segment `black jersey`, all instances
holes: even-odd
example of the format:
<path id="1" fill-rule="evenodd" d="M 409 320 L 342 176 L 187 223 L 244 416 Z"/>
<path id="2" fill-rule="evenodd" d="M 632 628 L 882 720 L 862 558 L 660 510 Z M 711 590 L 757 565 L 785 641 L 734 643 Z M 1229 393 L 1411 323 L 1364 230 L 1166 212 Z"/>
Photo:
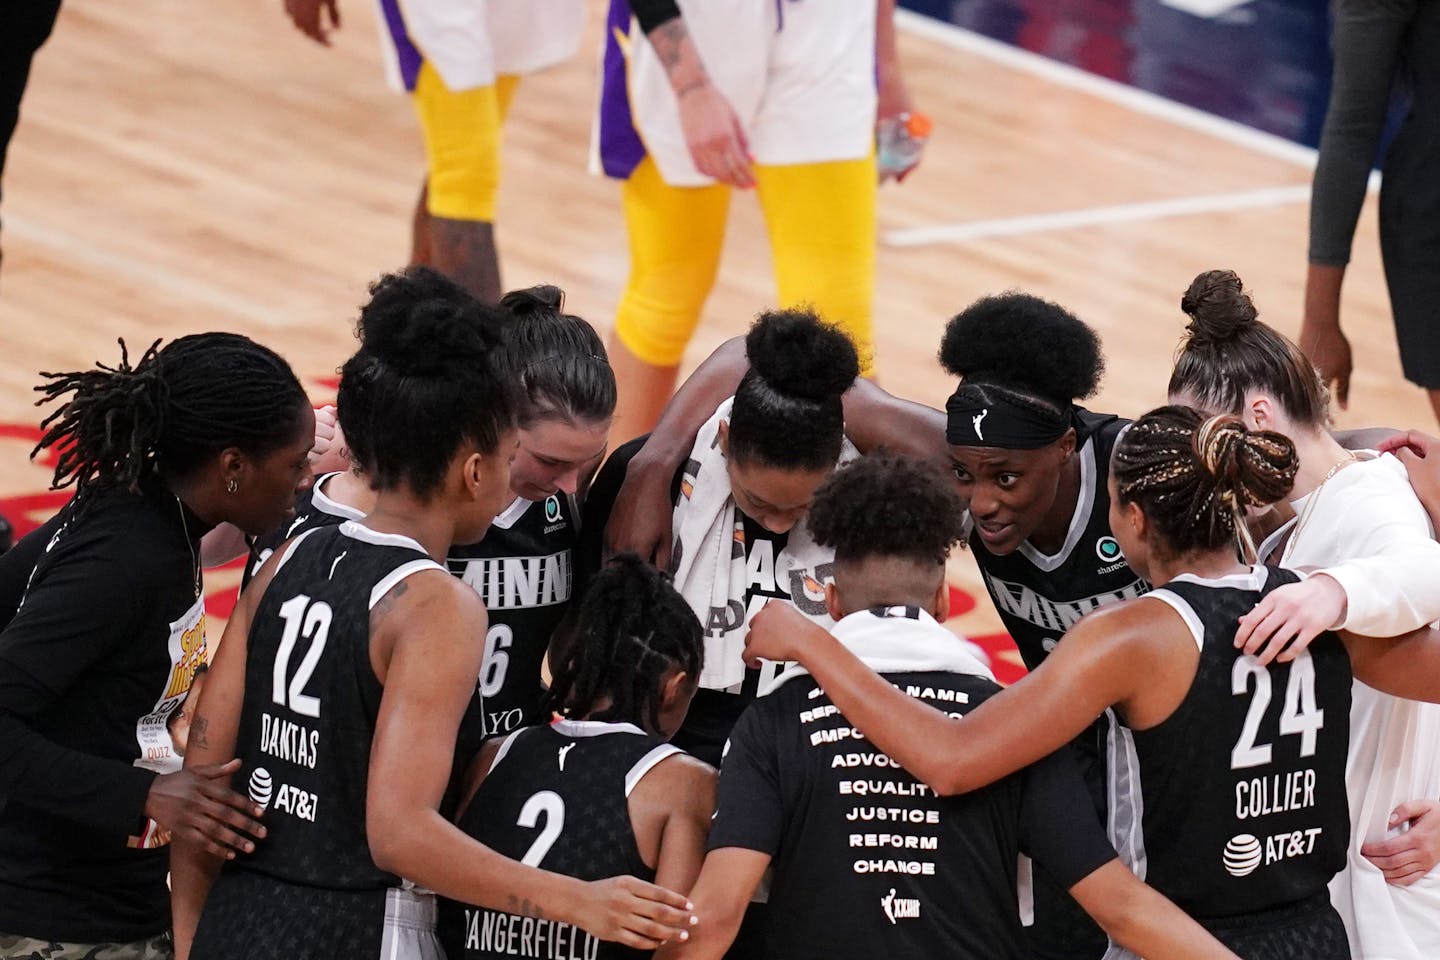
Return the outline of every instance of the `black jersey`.
<path id="1" fill-rule="evenodd" d="M 330 480 L 341 474 L 329 473 L 315 479 L 312 485 L 296 497 L 293 517 L 274 530 L 257 538 L 251 546 L 251 556 L 242 575 L 242 589 L 247 586 L 276 548 L 292 538 L 312 529 L 340 524 L 348 520 L 360 520 L 365 515 L 363 511 L 335 500 L 326 494 L 325 487 Z"/>
<path id="2" fill-rule="evenodd" d="M 562 492 L 539 502 L 517 499 L 496 518 L 480 543 L 452 546 L 447 560 L 450 571 L 475 589 L 485 603 L 489 618 L 484 660 L 475 690 L 483 723 L 482 737 L 498 736 L 542 720 L 542 668 L 551 638 L 574 594 L 573 557 L 578 531 L 576 509 L 570 497 Z"/>
<path id="3" fill-rule="evenodd" d="M 232 865 L 290 882 L 338 890 L 378 889 L 396 884 L 397 879 L 374 865 L 365 834 L 366 791 L 372 742 L 383 690 L 370 661 L 370 610 L 386 593 L 405 578 L 426 569 L 441 569 L 414 540 L 350 522 L 313 531 L 296 540 L 259 601 L 249 633 L 245 692 L 237 743 L 250 798 L 266 809 L 267 838 L 253 852 Z"/>
<path id="4" fill-rule="evenodd" d="M 968 540 L 989 594 L 1028 669 L 1036 669 L 1065 632 L 1089 611 L 1144 594 L 1149 586 L 1131 570 L 1109 528 L 1108 480 L 1110 457 L 1117 437 L 1129 422 L 1112 415 L 1101 415 L 1082 410 L 1077 413 L 1077 456 L 1080 466 L 1080 487 L 1077 504 L 1064 543 L 1056 555 L 1044 555 L 1027 541 L 1009 556 L 992 555 L 973 529 Z"/>
<path id="5" fill-rule="evenodd" d="M 1016 890 L 1018 853 L 1024 850 L 1046 865 L 1067 888 L 1115 857 L 1092 813 L 1072 757 L 1065 750 L 983 789 L 957 797 L 939 798 L 851 726 L 808 674 L 789 674 L 772 694 L 755 702 L 735 726 L 721 771 L 718 805 L 709 840 L 709 848 L 740 847 L 772 855 L 773 878 L 769 896 L 768 956 L 781 957 L 877 958 L 881 957 L 1026 958 Z M 904 692 L 954 716 L 964 715 L 1000 689 L 989 677 L 950 671 L 965 668 L 965 658 L 951 655 L 960 641 L 916 608 L 889 608 L 853 614 L 838 623 L 834 634 Z M 909 662 L 927 669 L 892 673 L 887 667 Z"/>
<path id="6" fill-rule="evenodd" d="M 497 752 L 490 770 L 458 822 L 461 829 L 493 850 L 525 864 L 588 881 L 630 874 L 651 882 L 656 872 L 641 859 L 628 807 L 628 797 L 638 782 L 661 761 L 681 751 L 631 724 L 560 720 L 551 725 L 525 728 L 512 734 Z M 438 928 L 449 960 L 489 960 L 568 957 L 604 960 L 649 956 L 614 943 L 603 942 L 567 923 L 529 918 L 441 899 Z"/>
<path id="7" fill-rule="evenodd" d="M 182 760 L 169 723 L 186 695 L 195 669 L 207 656 L 198 560 L 205 525 L 157 482 L 146 482 L 139 493 L 120 487 L 88 491 L 0 560 L 0 579 L 24 594 L 0 635 L 0 931 L 44 940 L 82 942 L 124 942 L 154 937 L 169 926 L 166 835 L 142 814 L 155 776 L 179 770 Z"/>
<path id="8" fill-rule="evenodd" d="M 1181 613 L 1201 649 L 1196 676 L 1183 702 L 1169 718 L 1153 728 L 1132 733 L 1143 803 L 1143 856 L 1147 881 L 1201 921 L 1249 914 L 1299 902 L 1324 891 L 1330 878 L 1345 866 L 1349 824 L 1345 779 L 1352 677 L 1348 656 L 1338 636 L 1323 633 L 1294 662 L 1262 666 L 1232 646 L 1238 619 L 1276 586 L 1297 581 L 1295 573 L 1258 565 L 1249 572 L 1208 581 L 1182 574 L 1154 594 Z"/>

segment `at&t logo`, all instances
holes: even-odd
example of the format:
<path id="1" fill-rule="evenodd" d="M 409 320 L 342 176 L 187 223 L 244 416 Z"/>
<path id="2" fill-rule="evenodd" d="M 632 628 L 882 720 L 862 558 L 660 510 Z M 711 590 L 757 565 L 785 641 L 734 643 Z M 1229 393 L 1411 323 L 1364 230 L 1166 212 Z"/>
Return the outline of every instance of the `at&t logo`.
<path id="1" fill-rule="evenodd" d="M 256 767 L 250 776 L 248 784 L 248 793 L 250 798 L 263 809 L 268 809 L 272 798 L 273 784 L 269 773 L 264 767 Z"/>
<path id="2" fill-rule="evenodd" d="M 1251 834 L 1241 834 L 1234 837 L 1226 844 L 1223 856 L 1224 868 L 1234 877 L 1245 877 L 1252 873 L 1261 863 L 1263 854 L 1260 840 Z"/>

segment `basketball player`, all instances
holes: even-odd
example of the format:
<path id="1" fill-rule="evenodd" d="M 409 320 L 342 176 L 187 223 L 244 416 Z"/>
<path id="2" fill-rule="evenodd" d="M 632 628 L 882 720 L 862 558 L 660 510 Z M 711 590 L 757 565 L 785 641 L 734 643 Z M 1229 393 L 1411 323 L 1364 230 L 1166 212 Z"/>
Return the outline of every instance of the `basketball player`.
<path id="1" fill-rule="evenodd" d="M 663 949 L 662 955 L 716 957 L 724 950 L 742 906 L 771 867 L 768 956 L 1008 958 L 1026 957 L 1016 893 L 1016 855 L 1022 848 L 1047 865 L 1117 937 L 1148 956 L 1232 957 L 1179 910 L 1139 882 L 1117 859 L 1094 818 L 1072 816 L 1089 801 L 1069 753 L 1057 753 L 977 793 L 940 799 L 857 734 L 802 668 L 783 673 L 776 690 L 753 706 L 737 724 L 722 768 L 719 805 L 695 898 L 709 920 L 681 950 Z M 915 460 L 873 454 L 841 468 L 818 492 L 810 516 L 817 538 L 835 549 L 835 579 L 825 589 L 837 640 L 884 674 L 887 683 L 958 717 L 1000 690 L 966 644 L 936 621 L 946 615 L 945 558 L 964 533 L 963 508 L 938 467 Z"/>
<path id="2" fill-rule="evenodd" d="M 1126 420 L 1081 409 L 1075 402 L 1094 393 L 1104 368 L 1099 341 L 1093 330 L 1059 305 L 1022 293 L 1008 293 L 979 300 L 948 322 L 938 356 L 947 370 L 962 379 L 943 414 L 918 404 L 897 400 L 871 384 L 858 382 L 845 395 L 845 430 L 860 450 L 886 449 L 935 460 L 952 468 L 971 520 L 968 541 L 998 613 L 1031 670 L 1043 661 L 1068 626 L 1092 609 L 1140 595 L 1148 588 L 1128 565 L 1108 527 L 1107 475 L 1111 450 Z M 693 437 L 696 413 L 735 373 L 728 346 L 700 368 L 677 396 L 660 428 L 633 462 L 607 534 L 623 548 L 651 555 L 655 535 L 646 531 L 666 463 L 672 472 L 681 437 Z M 1035 873 L 1035 924 L 1026 929 L 1035 955 L 1042 958 L 1101 957 L 1107 938 L 1044 869 Z M 1075 741 L 1077 755 L 1100 821 L 1117 825 L 1123 814 L 1111 812 L 1105 776 L 1109 729 L 1104 717 Z"/>
<path id="3" fill-rule="evenodd" d="M 0 629 L 0 958 L 112 956 L 158 960 L 169 955 L 166 832 L 222 855 L 265 835 L 252 800 L 227 788 L 233 753 L 183 768 L 169 725 L 207 652 L 199 551 L 202 534 L 223 521 L 255 534 L 280 523 L 307 473 L 306 453 L 314 433 L 311 409 L 299 382 L 282 357 L 242 336 L 214 333 L 179 338 L 131 363 L 123 347 L 119 364 L 48 376 L 43 398 L 65 403 L 47 419 L 38 449 L 59 450 L 54 487 L 77 486 L 76 497 L 49 523 L 0 560 L 0 582 L 26 584 Z"/>
<path id="4" fill-rule="evenodd" d="M 427 172 L 414 215 L 411 263 L 432 265 L 487 303 L 498 301 L 502 291 L 494 233 L 495 208 L 500 176 L 502 128 L 521 75 L 562 63 L 577 50 L 586 15 L 584 0 L 378 0 L 382 45 L 390 84 L 410 92 L 418 116 L 427 158 Z M 286 0 L 286 11 L 298 29 L 328 47 L 328 32 L 340 26 L 337 0 Z"/>
<path id="5" fill-rule="evenodd" d="M 894 40 L 893 0 L 742 0 L 721 5 L 687 0 L 611 0 L 597 136 L 598 164 L 607 175 L 621 180 L 632 267 L 609 346 L 621 391 L 617 420 L 623 439 L 650 432 L 675 386 L 678 368 L 717 273 L 732 188 L 756 188 L 769 231 L 780 304 L 789 308 L 805 302 L 850 333 L 869 371 L 874 286 L 877 177 L 874 154 L 876 121 L 910 110 Z"/>
<path id="6" fill-rule="evenodd" d="M 496 323 L 478 303 L 452 297 L 419 299 L 390 298 L 396 309 L 367 313 L 361 332 L 362 348 L 342 370 L 339 399 L 342 414 L 360 423 L 377 504 L 364 520 L 311 531 L 279 548 L 241 599 L 215 661 L 191 736 L 186 763 L 204 763 L 218 753 L 236 750 L 246 765 L 250 798 L 267 810 L 269 836 L 248 857 L 225 864 L 194 843 L 180 844 L 173 859 L 176 947 L 181 958 L 377 956 L 436 958 L 433 899 L 412 883 L 460 900 L 560 918 L 598 935 L 649 948 L 686 927 L 685 899 L 633 879 L 586 884 L 514 863 L 461 834 L 438 810 L 456 756 L 472 756 L 479 742 L 457 743 L 482 659 L 486 616 L 478 597 L 437 563 L 455 539 L 477 539 L 508 497 L 516 401 L 498 354 Z M 383 278 L 375 291 L 383 301 L 397 278 Z"/>
<path id="7" fill-rule="evenodd" d="M 1428 629 L 1395 642 L 1325 634 L 1293 662 L 1263 666 L 1233 645 L 1238 617 L 1269 591 L 1297 579 L 1293 572 L 1236 561 L 1237 551 L 1253 557 L 1244 511 L 1272 503 L 1288 493 L 1298 465 L 1294 446 L 1279 433 L 1250 431 L 1234 416 L 1210 417 L 1184 407 L 1165 407 L 1141 417 L 1116 443 L 1111 478 L 1111 528 L 1133 567 L 1158 589 L 1145 597 L 1103 608 L 1079 622 L 1037 670 L 964 717 L 962 724 L 896 690 L 830 637 L 777 605 L 756 616 L 746 655 L 796 658 L 809 668 L 836 706 L 881 749 L 942 795 L 975 790 L 1047 754 L 1111 707 L 1120 711 L 1124 724 L 1114 741 L 1123 752 L 1108 765 L 1112 790 L 1133 792 L 1137 801 L 1127 840 L 1148 881 L 1246 960 L 1349 958 L 1344 926 L 1330 903 L 1325 884 L 1344 864 L 1349 825 L 1344 784 L 1352 662 L 1357 675 L 1400 695 L 1440 697 L 1440 645 Z"/>
<path id="8" fill-rule="evenodd" d="M 630 556 L 599 573 L 580 607 L 581 631 L 566 660 L 557 666 L 551 702 L 562 718 L 549 725 L 528 727 L 486 744 L 469 774 L 473 796 L 457 821 L 466 833 L 500 853 L 529 864 L 587 881 L 630 874 L 674 890 L 688 890 L 697 876 L 714 807 L 715 771 L 666 742 L 679 726 L 696 687 L 703 656 L 701 627 L 685 601 L 657 570 Z M 572 956 L 607 960 L 638 955 L 635 950 L 595 938 L 560 921 L 524 919 L 517 914 L 440 901 L 440 937 L 450 960 L 498 960 L 505 957 Z"/>
<path id="9" fill-rule="evenodd" d="M 706 628 L 706 662 L 699 689 L 675 741 L 678 747 L 717 767 L 725 741 L 738 717 L 780 668 L 775 664 L 747 670 L 740 656 L 748 617 L 770 598 L 785 599 L 825 618 L 822 591 L 832 557 L 829 551 L 814 544 L 803 522 L 816 488 L 832 473 L 838 461 L 855 455 L 845 438 L 841 394 L 858 374 L 858 358 L 850 338 L 809 311 L 763 312 L 745 339 L 752 365 L 731 398 L 722 402 L 695 439 L 689 460 L 671 476 L 670 515 L 676 534 L 676 584 Z M 619 447 L 597 477 L 587 505 L 585 529 L 603 531 L 615 492 L 625 477 L 628 461 L 644 444 L 643 438 Z M 591 535 L 584 563 L 588 569 L 599 565 L 599 537 Z"/>
<path id="10" fill-rule="evenodd" d="M 1395 636 L 1440 619 L 1440 545 L 1404 466 L 1397 458 L 1343 450 L 1328 433 L 1328 398 L 1309 361 L 1296 345 L 1261 321 L 1253 302 L 1233 271 L 1211 271 L 1197 277 L 1182 301 L 1191 318 L 1170 383 L 1171 396 L 1206 410 L 1241 415 L 1250 426 L 1280 431 L 1294 442 L 1301 462 L 1289 501 L 1267 515 L 1261 557 L 1291 569 L 1324 568 L 1302 583 L 1273 590 L 1242 621 L 1235 641 L 1262 663 L 1277 655 L 1288 660 L 1321 631 L 1335 626 L 1373 637 Z M 1352 819 L 1347 868 L 1331 883 L 1332 899 L 1346 924 L 1354 954 L 1401 960 L 1425 960 L 1440 952 L 1440 706 L 1394 698 L 1357 682 L 1353 692 L 1347 785 Z"/>

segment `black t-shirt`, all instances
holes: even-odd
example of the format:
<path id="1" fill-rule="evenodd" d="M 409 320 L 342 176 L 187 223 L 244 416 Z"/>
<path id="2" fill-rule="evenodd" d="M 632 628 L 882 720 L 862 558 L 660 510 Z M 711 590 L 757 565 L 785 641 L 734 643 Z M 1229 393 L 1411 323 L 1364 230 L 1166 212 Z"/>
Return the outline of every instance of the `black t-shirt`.
<path id="1" fill-rule="evenodd" d="M 480 543 L 452 546 L 448 558 L 449 571 L 472 587 L 483 598 L 489 617 L 484 659 L 476 687 L 477 708 L 470 716 L 483 717 L 482 737 L 501 735 L 543 719 L 542 667 L 554 632 L 566 613 L 574 588 L 573 553 L 578 533 L 576 507 L 569 496 L 561 493 L 541 501 L 515 500 L 494 522 Z"/>
<path id="2" fill-rule="evenodd" d="M 250 798 L 266 808 L 267 837 L 253 853 L 229 865 L 285 881 L 336 890 L 378 889 L 394 885 L 397 879 L 374 865 L 366 837 L 366 801 L 371 749 L 383 691 L 370 659 L 370 613 L 375 604 L 402 579 L 422 570 L 441 569 L 411 538 L 373 531 L 356 522 L 312 530 L 293 543 L 257 605 L 248 638 L 245 691 L 236 745 Z"/>
<path id="3" fill-rule="evenodd" d="M 156 773 L 178 771 L 181 762 L 166 723 L 186 695 L 195 667 L 206 660 L 203 602 L 198 589 L 199 540 L 207 528 L 156 483 L 140 494 L 117 488 L 89 493 L 84 510 L 73 499 L 57 518 L 0 563 L 17 563 L 37 557 L 24 599 L 0 635 L 0 931 L 50 940 L 82 942 L 129 941 L 156 935 L 170 925 L 163 832 L 142 818 L 145 800 Z M 19 572 L 9 569 L 0 579 L 8 583 Z"/>
<path id="4" fill-rule="evenodd" d="M 698 689 L 683 724 L 672 741 L 685 751 L 714 766 L 719 766 L 725 741 L 739 716 L 784 665 L 776 664 L 763 669 L 747 668 L 739 690 Z M 604 529 L 629 464 L 649 435 L 630 441 L 616 449 L 598 473 L 588 495 L 577 556 L 582 579 L 589 578 L 601 565 Z M 769 598 L 790 599 L 790 592 L 782 578 L 776 576 L 780 556 L 788 544 L 789 533 L 773 533 L 739 510 L 743 525 L 747 568 L 750 576 L 744 595 L 748 615 Z M 679 503 L 684 465 L 672 479 L 671 502 Z"/>
<path id="5" fill-rule="evenodd" d="M 1220 920 L 1294 904 L 1325 891 L 1328 881 L 1345 865 L 1350 826 L 1345 779 L 1352 681 L 1349 659 L 1342 642 L 1332 633 L 1321 634 L 1297 660 L 1262 667 L 1233 647 L 1238 618 L 1276 587 L 1299 579 L 1293 572 L 1259 565 L 1247 573 L 1207 581 L 1184 574 L 1154 594 L 1177 609 L 1199 635 L 1200 658 L 1195 679 L 1178 709 L 1160 725 L 1133 733 L 1143 802 L 1143 842 L 1148 882 L 1196 918 Z"/>
<path id="6" fill-rule="evenodd" d="M 457 823 L 463 831 L 504 856 L 546 870 L 589 881 L 630 874 L 651 882 L 656 874 L 641 857 L 628 806 L 629 793 L 655 765 L 680 751 L 628 723 L 561 720 L 552 725 L 530 727 L 514 732 L 498 751 L 489 772 Z M 479 908 L 441 898 L 438 931 L 450 960 L 575 957 L 608 960 L 649 956 L 614 943 L 604 942 L 568 924 L 550 920 L 530 920 L 502 911 Z"/>
<path id="7" fill-rule="evenodd" d="M 708 847 L 741 847 L 772 855 L 773 878 L 769 896 L 768 955 L 778 957 L 874 958 L 878 957 L 1019 958 L 1026 956 L 1016 890 L 1018 853 L 1028 852 L 1067 888 L 1115 857 L 1090 809 L 1072 756 L 1064 750 L 1004 780 L 963 796 L 940 798 L 882 753 L 848 723 L 810 676 L 803 674 L 751 705 L 734 729 L 720 775 L 718 803 Z M 951 714 L 964 715 L 1000 689 L 989 678 L 949 672 L 886 673 L 885 677 L 905 692 Z M 892 628 L 903 631 L 945 628 L 897 616 Z"/>

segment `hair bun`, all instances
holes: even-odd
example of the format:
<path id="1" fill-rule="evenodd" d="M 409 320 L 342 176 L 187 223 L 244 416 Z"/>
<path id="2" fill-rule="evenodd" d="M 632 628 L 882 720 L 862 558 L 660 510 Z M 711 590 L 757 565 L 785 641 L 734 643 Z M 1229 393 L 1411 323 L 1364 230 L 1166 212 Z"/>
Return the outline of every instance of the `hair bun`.
<path id="1" fill-rule="evenodd" d="M 979 299 L 947 322 L 938 357 L 947 372 L 966 381 L 992 383 L 1025 390 L 1060 407 L 1095 394 L 1104 370 L 1104 360 L 1098 335 L 1080 319 L 1060 305 L 1029 294 L 1012 291 Z"/>
<path id="2" fill-rule="evenodd" d="M 362 309 L 358 329 L 362 350 L 402 376 L 439 377 L 473 361 L 476 355 L 496 349 L 499 339 L 493 312 L 452 281 L 430 268 L 419 267 L 383 277 L 371 286 L 372 300 Z"/>
<path id="3" fill-rule="evenodd" d="M 1198 343 L 1217 342 L 1229 340 L 1245 327 L 1258 321 L 1258 313 L 1249 295 L 1244 292 L 1242 281 L 1233 270 L 1211 270 L 1200 274 L 1192 282 L 1181 299 L 1181 308 L 1191 319 L 1187 327 L 1191 339 Z"/>
<path id="4" fill-rule="evenodd" d="M 820 401 L 839 398 L 851 385 L 859 374 L 858 354 L 851 339 L 839 328 L 823 321 L 809 308 L 763 312 L 746 336 L 746 350 L 751 368 L 772 390 L 784 396 Z"/>

